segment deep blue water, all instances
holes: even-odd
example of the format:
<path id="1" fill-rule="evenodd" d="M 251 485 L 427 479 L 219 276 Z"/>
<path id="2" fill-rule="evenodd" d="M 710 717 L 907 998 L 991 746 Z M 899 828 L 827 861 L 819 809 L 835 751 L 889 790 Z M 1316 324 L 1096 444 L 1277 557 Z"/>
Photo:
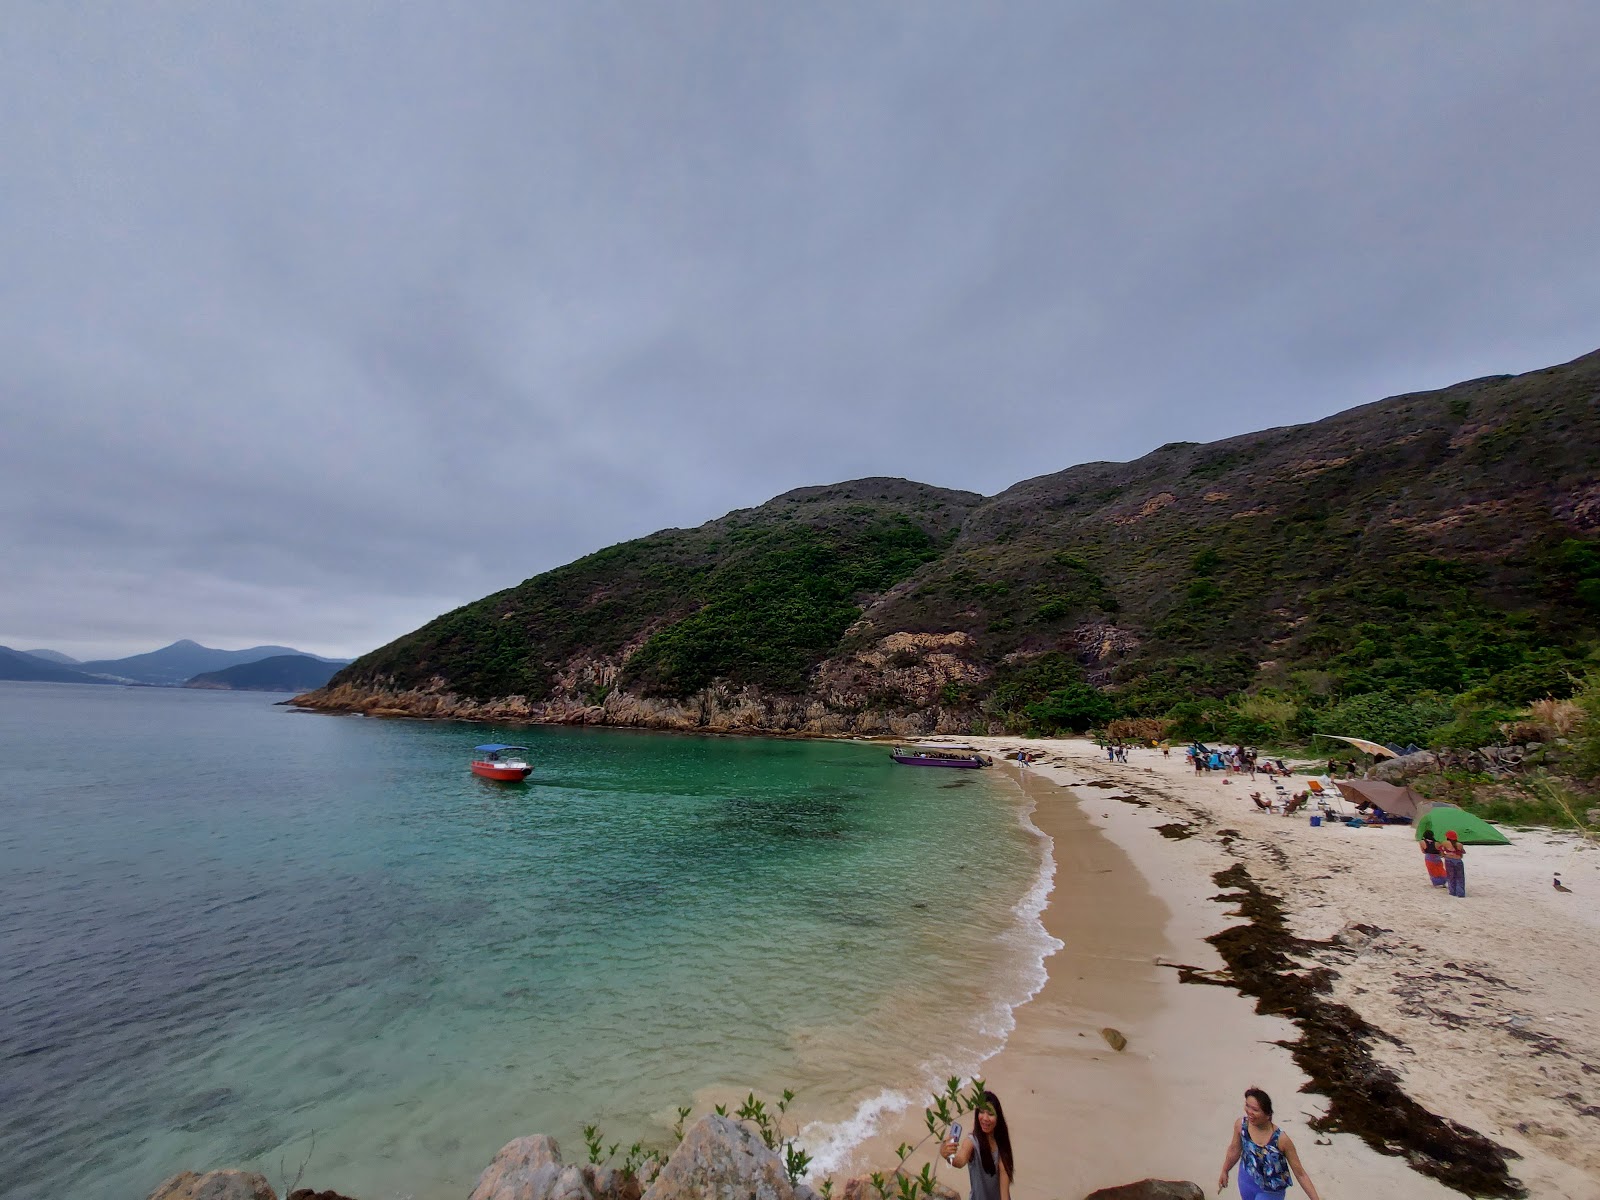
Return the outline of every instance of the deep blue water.
<path id="1" fill-rule="evenodd" d="M 702 1110 L 748 1090 L 795 1088 L 820 1145 L 884 1088 L 912 1090 L 993 1050 L 1007 1011 L 1037 981 L 1038 933 L 1012 909 L 1035 883 L 1042 852 L 1020 820 L 1020 797 L 993 774 L 895 768 L 880 745 L 384 721 L 294 713 L 257 694 L 0 683 L 0 1198 L 139 1198 L 176 1169 L 244 1166 L 290 1177 L 317 1138 L 303 1182 L 372 1199 L 460 1197 L 505 1140 L 542 1130 L 577 1144 L 580 1125 L 598 1120 L 611 1140 L 659 1137 L 681 1103 Z M 538 769 L 528 785 L 488 784 L 465 771 L 471 746 L 486 739 L 529 743 Z"/>

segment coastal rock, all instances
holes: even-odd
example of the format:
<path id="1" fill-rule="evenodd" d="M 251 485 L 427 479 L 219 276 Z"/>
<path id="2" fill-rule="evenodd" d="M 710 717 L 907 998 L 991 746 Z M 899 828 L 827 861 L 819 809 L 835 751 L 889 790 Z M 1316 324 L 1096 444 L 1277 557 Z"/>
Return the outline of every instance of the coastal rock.
<path id="1" fill-rule="evenodd" d="M 1191 1182 L 1148 1179 L 1138 1182 L 1098 1190 L 1088 1195 L 1084 1200 L 1206 1200 L 1206 1193 L 1200 1186 Z"/>
<path id="2" fill-rule="evenodd" d="M 1100 1030 L 1103 1039 L 1116 1051 L 1121 1052 L 1126 1048 L 1127 1039 L 1120 1031 L 1111 1027 L 1107 1027 Z"/>
<path id="3" fill-rule="evenodd" d="M 276 1194 L 265 1177 L 257 1173 L 232 1170 L 216 1170 L 201 1174 L 186 1170 L 166 1180 L 151 1193 L 148 1200 L 277 1200 Z"/>
<path id="4" fill-rule="evenodd" d="M 318 1191 L 306 1188 L 302 1188 L 289 1193 L 284 1200 L 354 1200 L 354 1198 L 329 1190 Z"/>
<path id="5" fill-rule="evenodd" d="M 534 1135 L 517 1138 L 503 1147 L 481 1174 L 468 1200 L 594 1200 L 579 1168 L 562 1166 L 559 1147 L 555 1140 L 545 1135 Z"/>
<path id="6" fill-rule="evenodd" d="M 731 1118 L 709 1114 L 690 1128 L 651 1187 L 644 1194 L 644 1200 L 804 1200 L 804 1192 L 790 1184 L 778 1155 L 768 1148 L 754 1132 Z"/>
<path id="7" fill-rule="evenodd" d="M 1439 769 L 1439 758 L 1430 751 L 1419 751 L 1414 753 L 1385 760 L 1376 764 L 1367 773 L 1367 777 L 1399 785 L 1419 775 L 1431 773 Z"/>
<path id="8" fill-rule="evenodd" d="M 638 1177 L 615 1168 L 584 1165 L 580 1169 L 595 1200 L 641 1200 L 642 1190 Z"/>

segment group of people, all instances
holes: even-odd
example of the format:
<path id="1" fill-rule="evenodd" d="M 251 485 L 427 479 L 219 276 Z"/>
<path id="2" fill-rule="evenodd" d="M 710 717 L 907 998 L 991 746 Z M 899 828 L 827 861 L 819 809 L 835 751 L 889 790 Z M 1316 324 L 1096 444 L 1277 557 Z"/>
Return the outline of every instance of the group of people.
<path id="1" fill-rule="evenodd" d="M 1302 1165 L 1293 1140 L 1273 1122 L 1273 1104 L 1267 1092 L 1253 1086 L 1244 1092 L 1244 1115 L 1230 1130 L 1219 1180 L 1219 1192 L 1226 1190 L 1233 1167 L 1242 1163 L 1237 1182 L 1242 1200 L 1283 1200 L 1286 1190 L 1297 1180 L 1309 1200 L 1320 1200 L 1316 1187 Z M 942 1142 L 940 1154 L 955 1167 L 968 1169 L 971 1200 L 1009 1200 L 1015 1168 L 1011 1139 L 999 1097 L 984 1090 L 973 1128 L 968 1134 L 954 1128 Z"/>
<path id="2" fill-rule="evenodd" d="M 1187 748 L 1186 753 L 1197 776 L 1209 771 L 1224 771 L 1230 774 L 1247 774 L 1253 780 L 1259 770 L 1270 778 L 1280 776 L 1291 778 L 1294 772 L 1280 759 L 1262 758 L 1256 748 L 1237 745 L 1231 748 L 1212 749 L 1196 741 Z"/>
<path id="3" fill-rule="evenodd" d="M 1420 845 L 1428 875 L 1434 887 L 1445 887 L 1451 896 L 1464 898 L 1466 894 L 1464 868 L 1465 847 L 1454 830 L 1447 831 L 1445 841 L 1441 843 L 1436 840 L 1431 830 L 1426 830 L 1423 834 Z"/>

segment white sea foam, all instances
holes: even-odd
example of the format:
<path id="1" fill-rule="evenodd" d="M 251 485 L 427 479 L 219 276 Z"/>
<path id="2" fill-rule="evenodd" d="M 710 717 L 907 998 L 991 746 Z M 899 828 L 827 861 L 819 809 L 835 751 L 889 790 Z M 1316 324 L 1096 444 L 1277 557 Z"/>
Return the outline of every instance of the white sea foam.
<path id="1" fill-rule="evenodd" d="M 1030 887 L 1012 907 L 1016 921 L 999 939 L 1016 950 L 1017 976 L 996 1003 L 974 1015 L 977 1044 L 968 1046 L 955 1058 L 919 1064 L 921 1098 L 943 1090 L 944 1083 L 952 1074 L 967 1078 L 976 1076 L 982 1064 L 1001 1052 L 1016 1024 L 1015 1009 L 1037 995 L 1047 981 L 1046 960 L 1066 945 L 1047 931 L 1043 920 L 1057 871 L 1053 840 L 1031 820 L 1038 803 L 1026 795 L 1018 811 L 1018 825 L 1040 845 L 1040 864 Z M 855 1148 L 881 1132 L 882 1128 L 919 1102 L 905 1091 L 885 1088 L 861 1101 L 851 1116 L 840 1122 L 812 1122 L 802 1129 L 799 1141 L 814 1157 L 807 1178 L 820 1179 L 839 1169 Z"/>
<path id="2" fill-rule="evenodd" d="M 799 1141 L 814 1157 L 807 1177 L 822 1178 L 837 1170 L 853 1149 L 877 1133 L 884 1118 L 895 1118 L 913 1105 L 913 1097 L 903 1092 L 885 1089 L 861 1101 L 852 1115 L 842 1122 L 813 1122 L 802 1129 Z"/>

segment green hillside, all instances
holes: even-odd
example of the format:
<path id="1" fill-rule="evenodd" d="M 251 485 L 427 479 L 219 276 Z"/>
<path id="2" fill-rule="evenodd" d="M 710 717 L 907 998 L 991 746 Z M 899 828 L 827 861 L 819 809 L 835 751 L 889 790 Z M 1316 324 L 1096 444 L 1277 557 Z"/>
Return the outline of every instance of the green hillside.
<path id="1" fill-rule="evenodd" d="M 306 655 L 288 654 L 273 656 L 197 675 L 186 681 L 182 686 L 195 689 L 294 692 L 324 686 L 341 665 L 328 662 Z"/>
<path id="2" fill-rule="evenodd" d="M 1587 670 L 1600 612 L 1600 351 L 1565 365 L 1389 399 L 1318 421 L 1204 444 L 1170 443 L 1131 463 L 1090 463 L 1018 484 L 993 498 L 877 478 L 802 490 L 689 530 L 669 530 L 601 551 L 448 614 L 343 669 L 309 704 L 616 723 L 903 732 L 1081 728 L 1112 716 L 1164 718 L 1174 733 L 1275 742 L 1334 727 L 1394 741 L 1471 740 L 1474 728 L 1541 697 L 1570 696 Z"/>

